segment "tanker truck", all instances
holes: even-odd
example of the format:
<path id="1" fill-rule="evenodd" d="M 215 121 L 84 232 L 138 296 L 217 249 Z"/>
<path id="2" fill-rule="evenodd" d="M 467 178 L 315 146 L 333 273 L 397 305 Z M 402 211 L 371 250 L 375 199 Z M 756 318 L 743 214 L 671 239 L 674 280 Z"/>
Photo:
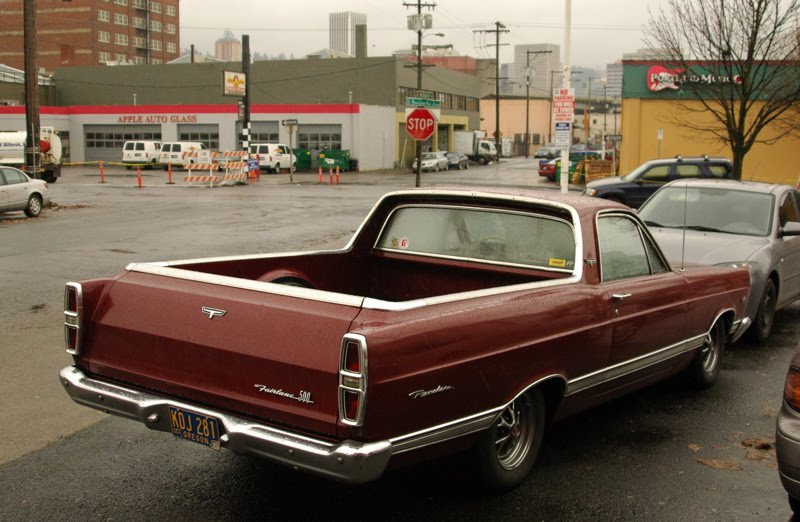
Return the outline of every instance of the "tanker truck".
<path id="1" fill-rule="evenodd" d="M 42 127 L 40 133 L 39 153 L 37 159 L 37 164 L 42 179 L 49 183 L 55 183 L 61 175 L 62 143 L 54 128 L 50 127 Z M 0 132 L 0 165 L 13 166 L 22 169 L 25 164 L 25 151 L 27 136 L 26 131 L 17 131 L 15 132 Z"/>

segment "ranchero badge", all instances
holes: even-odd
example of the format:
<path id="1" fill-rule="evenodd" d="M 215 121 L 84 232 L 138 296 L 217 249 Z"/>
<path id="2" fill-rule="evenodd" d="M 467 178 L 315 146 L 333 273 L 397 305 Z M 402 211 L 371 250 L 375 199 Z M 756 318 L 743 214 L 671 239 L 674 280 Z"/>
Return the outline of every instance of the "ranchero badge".
<path id="1" fill-rule="evenodd" d="M 414 399 L 424 398 L 444 392 L 454 390 L 455 388 L 449 385 L 440 385 L 435 388 L 428 390 L 419 390 L 409 393 L 408 396 Z"/>
<path id="2" fill-rule="evenodd" d="M 204 314 L 208 315 L 209 319 L 213 319 L 215 317 L 220 317 L 224 316 L 227 312 L 226 310 L 217 309 L 203 306 L 201 309 Z"/>

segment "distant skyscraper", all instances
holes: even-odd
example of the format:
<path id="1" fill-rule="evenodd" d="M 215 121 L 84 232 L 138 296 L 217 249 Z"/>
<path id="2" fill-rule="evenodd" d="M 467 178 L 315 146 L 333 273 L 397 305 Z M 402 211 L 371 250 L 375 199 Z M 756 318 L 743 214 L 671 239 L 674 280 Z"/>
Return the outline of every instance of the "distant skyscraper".
<path id="1" fill-rule="evenodd" d="M 237 62 L 241 62 L 242 58 L 242 46 L 239 40 L 235 38 L 231 30 L 227 29 L 224 34 L 224 36 L 215 42 L 215 58 L 224 61 Z"/>
<path id="2" fill-rule="evenodd" d="M 623 66 L 621 61 L 617 61 L 616 63 L 606 65 L 607 89 L 607 94 L 608 98 L 613 99 L 621 98 L 622 94 L 623 78 Z"/>
<path id="3" fill-rule="evenodd" d="M 329 48 L 340 53 L 352 56 L 356 55 L 356 25 L 367 25 L 367 14 L 351 12 L 329 13 Z"/>
<path id="4" fill-rule="evenodd" d="M 560 86 L 561 78 L 560 46 L 553 44 L 527 44 L 514 46 L 514 62 L 508 75 L 513 83 L 515 94 L 526 95 L 526 65 L 530 64 L 531 71 L 530 80 L 530 96 L 535 97 L 548 97 L 551 89 L 551 82 L 556 87 Z M 554 70 L 556 74 L 551 74 Z"/>

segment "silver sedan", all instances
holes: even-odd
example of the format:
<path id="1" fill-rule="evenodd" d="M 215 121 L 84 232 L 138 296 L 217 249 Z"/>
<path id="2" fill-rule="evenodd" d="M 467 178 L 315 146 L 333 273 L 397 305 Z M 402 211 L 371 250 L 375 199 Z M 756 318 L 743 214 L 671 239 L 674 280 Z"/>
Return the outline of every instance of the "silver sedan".
<path id="1" fill-rule="evenodd" d="M 684 263 L 698 263 L 714 265 L 744 265 L 750 268 L 751 286 L 746 313 L 751 325 L 746 332 L 751 339 L 761 342 L 767 339 L 771 331 L 775 311 L 800 298 L 800 195 L 790 186 L 728 180 L 707 180 L 692 179 L 671 182 L 660 189 L 639 209 L 639 214 L 646 223 L 673 267 L 680 267 Z"/>
<path id="2" fill-rule="evenodd" d="M 12 167 L 0 166 L 0 212 L 15 211 L 23 210 L 28 217 L 37 217 L 45 206 L 50 202 L 50 193 L 45 181 L 29 178 L 24 172 Z"/>

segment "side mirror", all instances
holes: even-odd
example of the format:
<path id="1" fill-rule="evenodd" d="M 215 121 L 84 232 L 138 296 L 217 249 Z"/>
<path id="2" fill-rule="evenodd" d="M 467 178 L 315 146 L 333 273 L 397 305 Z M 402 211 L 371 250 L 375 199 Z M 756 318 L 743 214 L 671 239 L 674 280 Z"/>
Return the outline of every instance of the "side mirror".
<path id="1" fill-rule="evenodd" d="M 779 230 L 779 237 L 796 236 L 800 236 L 800 222 L 787 222 L 786 225 Z"/>

